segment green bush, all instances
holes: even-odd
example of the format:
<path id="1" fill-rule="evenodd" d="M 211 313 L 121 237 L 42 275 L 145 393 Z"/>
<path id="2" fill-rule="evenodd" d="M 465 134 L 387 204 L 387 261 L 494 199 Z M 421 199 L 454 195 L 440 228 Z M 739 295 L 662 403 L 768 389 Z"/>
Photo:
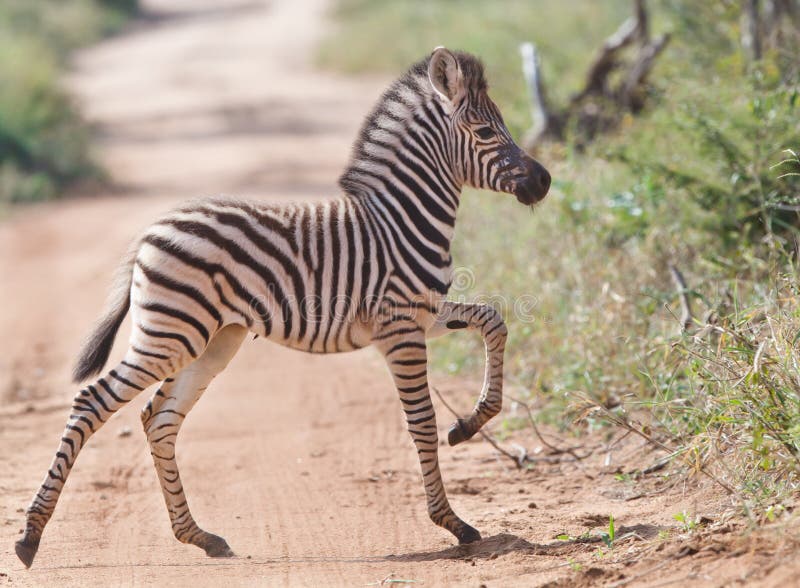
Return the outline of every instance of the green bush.
<path id="1" fill-rule="evenodd" d="M 717 102 L 692 97 L 673 108 L 668 107 L 649 119 L 653 124 L 649 126 L 642 124 L 623 142 L 609 152 L 610 157 L 623 162 L 640 180 L 624 193 L 632 195 L 625 206 L 618 207 L 619 213 L 609 227 L 618 239 L 642 234 L 653 224 L 697 231 L 706 234 L 714 253 L 724 254 L 777 240 L 784 244 L 800 237 L 800 180 L 791 176 L 781 178 L 772 169 L 784 149 L 796 142 L 800 132 L 800 107 L 797 88 L 779 87 L 765 91 L 746 85 L 732 94 L 728 88 L 720 88 Z M 631 206 L 640 211 L 640 222 L 632 227 L 626 214 Z M 659 150 L 644 150 L 640 147 L 650 141 L 659 144 Z"/>
<path id="2" fill-rule="evenodd" d="M 86 130 L 74 106 L 59 85 L 59 76 L 69 51 L 93 41 L 117 29 L 124 19 L 123 8 L 130 11 L 134 2 L 101 2 L 89 0 L 68 0 L 57 2 L 46 0 L 5 0 L 0 6 L 0 203 L 26 202 L 54 198 L 75 181 L 96 176 L 98 172 L 89 156 Z"/>

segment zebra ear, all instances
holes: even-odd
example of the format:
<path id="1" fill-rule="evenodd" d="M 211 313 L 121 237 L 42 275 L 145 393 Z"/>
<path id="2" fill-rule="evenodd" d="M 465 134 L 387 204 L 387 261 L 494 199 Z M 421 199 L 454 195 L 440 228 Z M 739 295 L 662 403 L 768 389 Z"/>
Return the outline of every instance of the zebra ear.
<path id="1" fill-rule="evenodd" d="M 444 47 L 437 47 L 434 51 L 429 61 L 428 74 L 431 85 L 441 98 L 447 102 L 453 102 L 463 89 L 463 75 L 455 55 Z"/>

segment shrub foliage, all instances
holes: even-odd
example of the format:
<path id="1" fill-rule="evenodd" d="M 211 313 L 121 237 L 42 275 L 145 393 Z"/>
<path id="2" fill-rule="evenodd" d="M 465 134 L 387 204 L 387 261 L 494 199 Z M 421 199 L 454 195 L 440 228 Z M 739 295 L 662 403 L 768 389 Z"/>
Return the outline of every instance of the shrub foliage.
<path id="1" fill-rule="evenodd" d="M 0 5 L 0 203 L 27 202 L 57 197 L 70 184 L 99 173 L 90 160 L 86 130 L 75 107 L 59 84 L 59 76 L 65 65 L 65 56 L 73 49 L 93 41 L 117 29 L 136 5 L 132 0 L 4 0 Z"/>

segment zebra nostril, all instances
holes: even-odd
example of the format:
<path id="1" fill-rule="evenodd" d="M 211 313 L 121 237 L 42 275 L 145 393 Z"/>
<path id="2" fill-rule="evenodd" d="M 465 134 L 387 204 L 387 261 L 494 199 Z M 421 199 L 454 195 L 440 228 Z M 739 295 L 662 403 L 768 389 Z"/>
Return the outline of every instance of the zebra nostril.
<path id="1" fill-rule="evenodd" d="M 546 195 L 549 190 L 551 183 L 551 176 L 548 171 L 543 169 L 539 180 L 542 190 L 542 196 Z"/>

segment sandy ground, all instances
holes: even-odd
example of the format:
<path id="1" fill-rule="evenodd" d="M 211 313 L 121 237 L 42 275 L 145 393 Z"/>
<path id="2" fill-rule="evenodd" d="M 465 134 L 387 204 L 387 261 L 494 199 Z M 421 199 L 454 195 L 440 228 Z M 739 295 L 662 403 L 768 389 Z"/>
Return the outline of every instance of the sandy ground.
<path id="1" fill-rule="evenodd" d="M 260 340 L 249 342 L 204 396 L 183 429 L 178 448 L 185 487 L 200 525 L 226 538 L 238 557 L 218 561 L 174 540 L 137 414 L 146 394 L 113 418 L 80 456 L 31 570 L 25 570 L 12 551 L 28 504 L 52 457 L 75 389 L 68 377 L 72 360 L 104 300 L 113 268 L 136 233 L 163 211 L 190 197 L 226 192 L 254 198 L 298 198 L 332 193 L 357 126 L 387 80 L 346 80 L 312 69 L 313 44 L 324 31 L 324 3 L 318 0 L 226 1 L 148 0 L 146 17 L 127 33 L 80 54 L 68 84 L 96 128 L 98 154 L 113 178 L 112 190 L 17 212 L 0 226 L 0 445 L 0 585 L 278 585 L 339 586 L 392 585 L 399 579 L 432 585 L 483 586 L 790 585 L 796 569 L 788 542 L 742 537 L 731 501 L 706 480 L 671 481 L 662 471 L 636 480 L 628 474 L 658 459 L 633 438 L 583 441 L 595 454 L 579 463 L 560 463 L 527 432 L 517 435 L 531 449 L 543 449 L 539 464 L 520 472 L 479 439 L 453 449 L 442 447 L 442 466 L 454 509 L 483 532 L 484 542 L 466 547 L 455 547 L 452 536 L 428 522 L 416 459 L 387 370 L 374 350 L 329 357 L 304 355 Z M 460 410 L 468 410 L 479 384 L 438 378 L 437 384 Z M 705 517 L 702 529 L 687 532 L 671 515 L 683 511 Z M 614 513 L 618 537 L 612 551 L 598 539 Z M 439 405 L 439 424 L 444 433 L 453 418 Z"/>

